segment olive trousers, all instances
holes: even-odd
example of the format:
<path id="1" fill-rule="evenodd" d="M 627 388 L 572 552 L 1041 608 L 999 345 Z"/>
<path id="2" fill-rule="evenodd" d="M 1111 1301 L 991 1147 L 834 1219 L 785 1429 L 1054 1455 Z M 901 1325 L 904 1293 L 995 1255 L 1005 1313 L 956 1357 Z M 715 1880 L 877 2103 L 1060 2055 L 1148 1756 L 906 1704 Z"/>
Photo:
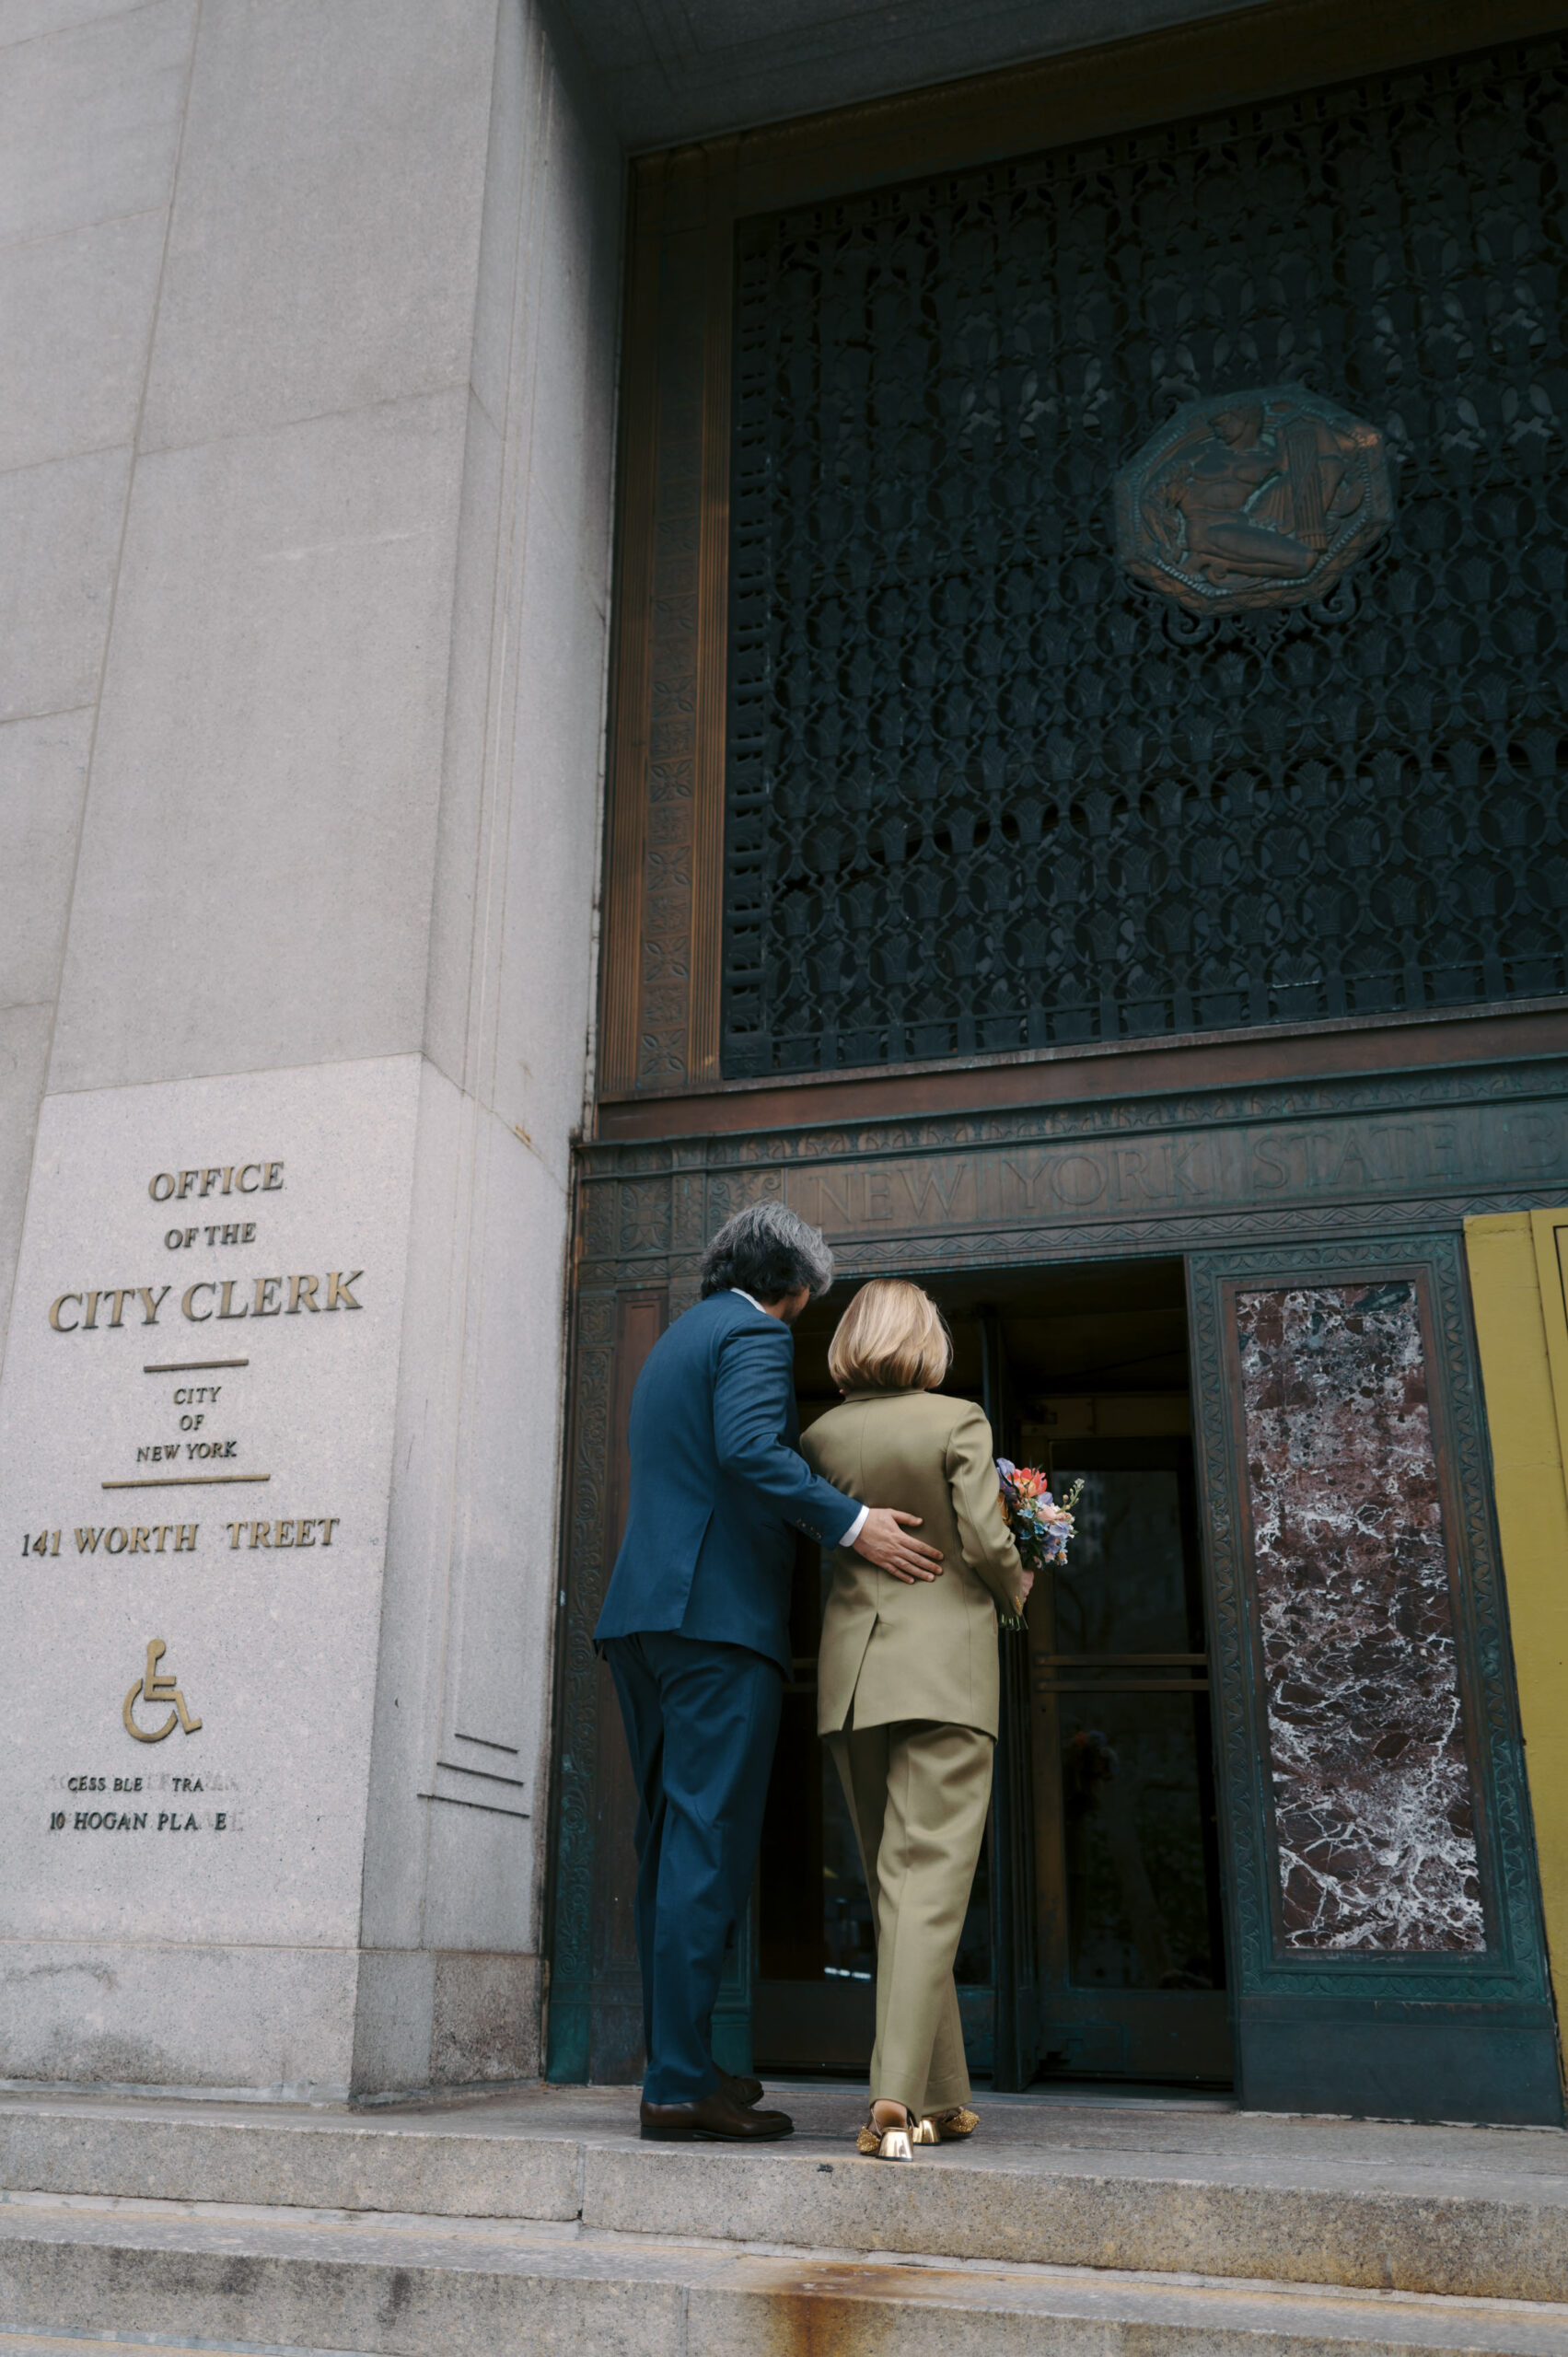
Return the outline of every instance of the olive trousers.
<path id="1" fill-rule="evenodd" d="M 906 1721 L 828 1734 L 825 1738 L 842 1783 L 872 1902 L 877 1939 L 876 2039 L 870 2075 L 871 2098 L 900 2101 L 917 2117 L 966 2103 L 970 2093 L 953 1970 L 989 1807 L 994 1744 L 992 1736 L 963 1725 Z"/>

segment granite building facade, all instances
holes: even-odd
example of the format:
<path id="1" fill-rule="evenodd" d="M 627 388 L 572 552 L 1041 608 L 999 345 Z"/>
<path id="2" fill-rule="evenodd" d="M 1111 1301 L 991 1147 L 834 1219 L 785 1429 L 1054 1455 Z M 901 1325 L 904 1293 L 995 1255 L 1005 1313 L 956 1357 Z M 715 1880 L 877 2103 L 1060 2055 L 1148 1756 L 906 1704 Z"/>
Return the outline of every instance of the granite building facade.
<path id="1" fill-rule="evenodd" d="M 11 120 L 0 259 L 23 330 L 5 367 L 6 1171 L 0 1484 L 19 1680 L 6 1739 L 5 2078 L 326 2095 L 637 2070 L 626 1760 L 589 1631 L 624 1514 L 623 1416 L 635 1373 L 729 1210 L 776 1194 L 827 1229 L 842 1284 L 799 1329 L 803 1412 L 826 1400 L 825 1337 L 847 1286 L 881 1270 L 928 1282 L 955 1328 L 956 1367 L 1012 1451 L 1084 1485 L 1075 1558 L 1008 1640 L 996 1800 L 958 1969 L 967 2038 L 993 2081 L 1231 2085 L 1253 2107 L 1552 2121 L 1562 2117 L 1554 1980 L 1568 1955 L 1562 1545 L 1568 1538 L 1568 974 L 1562 643 L 1568 415 L 1557 171 L 1568 89 L 1562 10 L 1272 6 L 920 13 L 899 35 L 847 13 L 762 31 L 717 6 L 674 29 L 612 7 L 21 0 L 0 25 Z M 869 1929 L 811 1727 L 817 1564 L 801 1560 L 792 1680 L 755 1909 L 738 1937 L 716 2033 L 733 2064 L 854 2071 L 867 2049 Z"/>

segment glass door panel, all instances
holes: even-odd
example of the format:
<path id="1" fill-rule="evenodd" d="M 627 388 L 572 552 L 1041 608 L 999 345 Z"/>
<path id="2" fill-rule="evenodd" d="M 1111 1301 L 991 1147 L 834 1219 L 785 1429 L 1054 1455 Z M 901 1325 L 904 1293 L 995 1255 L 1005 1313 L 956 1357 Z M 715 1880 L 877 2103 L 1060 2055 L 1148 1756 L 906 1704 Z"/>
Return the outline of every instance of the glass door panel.
<path id="1" fill-rule="evenodd" d="M 1046 2072 L 1224 2082 L 1230 2073 L 1204 1636 L 1187 1442 L 1159 1439 L 1054 1443 L 1050 1450 L 1055 1493 L 1083 1480 L 1070 1563 L 1041 1575 L 1028 1611 L 1038 1878 L 1039 2040 Z"/>

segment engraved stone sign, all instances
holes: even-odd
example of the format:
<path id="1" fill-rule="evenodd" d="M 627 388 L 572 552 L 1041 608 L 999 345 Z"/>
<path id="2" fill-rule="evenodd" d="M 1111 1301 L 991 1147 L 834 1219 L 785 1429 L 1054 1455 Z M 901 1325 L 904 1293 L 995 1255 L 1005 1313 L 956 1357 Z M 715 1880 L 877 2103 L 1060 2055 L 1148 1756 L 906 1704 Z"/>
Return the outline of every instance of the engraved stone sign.
<path id="1" fill-rule="evenodd" d="M 1383 435 L 1335 402 L 1301 386 L 1285 385 L 1231 393 L 1185 404 L 1115 479 L 1115 524 L 1119 561 L 1134 579 L 1197 613 L 1221 613 L 1299 603 L 1321 598 L 1383 534 L 1392 517 L 1392 494 Z"/>
<path id="2" fill-rule="evenodd" d="M 0 1547 L 14 1680 L 0 1753 L 0 1969 L 9 2075 L 140 2084 L 343 2087 L 354 2009 L 418 1065 L 404 1058 L 252 1076 L 192 1080 L 58 1096 L 44 1107 L 0 1396 Z"/>

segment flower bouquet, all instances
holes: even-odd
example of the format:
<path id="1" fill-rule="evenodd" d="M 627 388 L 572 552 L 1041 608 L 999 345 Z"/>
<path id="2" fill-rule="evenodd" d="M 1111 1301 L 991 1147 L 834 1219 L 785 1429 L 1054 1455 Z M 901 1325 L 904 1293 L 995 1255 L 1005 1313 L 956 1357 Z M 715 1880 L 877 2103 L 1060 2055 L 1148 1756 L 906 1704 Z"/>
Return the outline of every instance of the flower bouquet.
<path id="1" fill-rule="evenodd" d="M 1052 1498 L 1048 1476 L 1036 1469 L 1019 1467 L 1004 1457 L 995 1459 L 1004 1515 L 1025 1568 L 1037 1572 L 1050 1564 L 1066 1562 L 1067 1547 L 1075 1528 L 1073 1511 L 1083 1490 L 1083 1480 L 1074 1482 L 1059 1502 Z M 1000 1615 L 1000 1626 L 1010 1630 L 1023 1627 L 1022 1615 Z"/>

